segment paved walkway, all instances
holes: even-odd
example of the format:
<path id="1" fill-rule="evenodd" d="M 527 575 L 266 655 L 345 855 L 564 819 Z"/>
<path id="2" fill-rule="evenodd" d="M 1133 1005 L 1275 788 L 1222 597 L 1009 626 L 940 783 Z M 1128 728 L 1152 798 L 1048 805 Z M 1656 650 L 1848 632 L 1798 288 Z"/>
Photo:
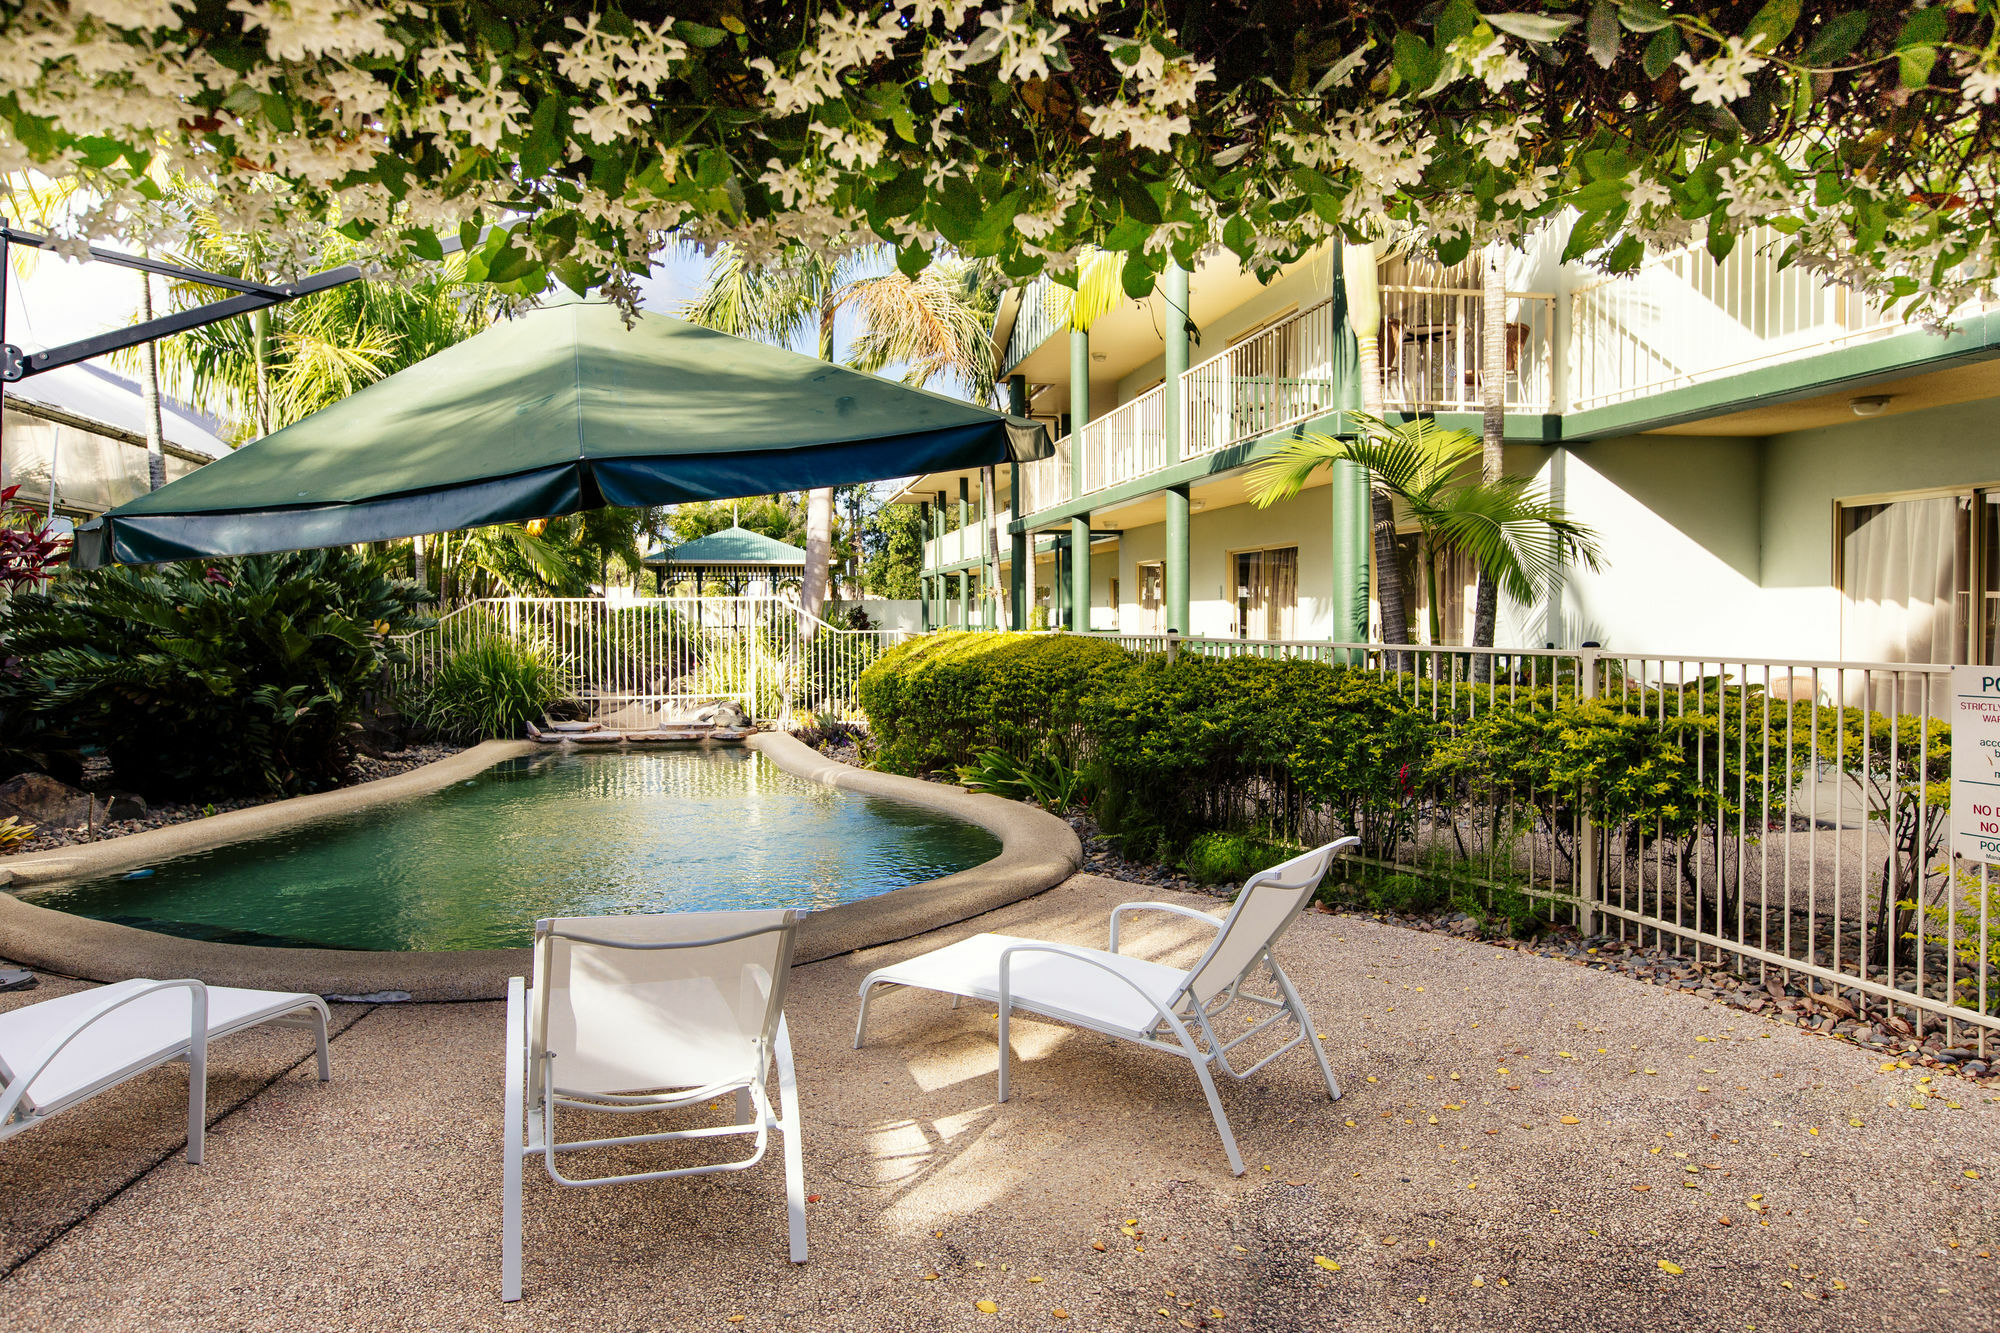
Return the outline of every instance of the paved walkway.
<path id="1" fill-rule="evenodd" d="M 1569 964 L 1339 916 L 1308 915 L 1282 952 L 1326 1035 L 1348 1095 L 1328 1103 L 1301 1052 L 1224 1093 L 1252 1171 L 1232 1179 L 1185 1064 L 1038 1022 L 1017 1024 L 1017 1100 L 994 1104 L 991 1014 L 911 993 L 883 998 L 870 1049 L 849 1050 L 856 982 L 870 968 L 985 928 L 1098 944 L 1109 905 L 1152 892 L 1084 875 L 966 927 L 799 969 L 789 1004 L 805 1103 L 811 1263 L 784 1262 L 781 1172 L 771 1168 L 664 1185 L 566 1191 L 530 1174 L 525 1302 L 498 1302 L 500 1005 L 340 1006 L 332 1085 L 313 1083 L 299 1033 L 252 1034 L 214 1053 L 208 1164 L 193 1169 L 177 1156 L 185 1075 L 164 1069 L 0 1147 L 0 1314 L 9 1330 L 962 1330 L 1260 1329 L 2000 1329 L 2000 1106 L 1965 1082 L 1918 1085 L 1919 1071 L 1883 1071 L 1865 1052 Z M 1188 957 L 1195 929 L 1163 920 L 1134 947 Z M 5 1005 L 60 992 L 53 980 Z"/>

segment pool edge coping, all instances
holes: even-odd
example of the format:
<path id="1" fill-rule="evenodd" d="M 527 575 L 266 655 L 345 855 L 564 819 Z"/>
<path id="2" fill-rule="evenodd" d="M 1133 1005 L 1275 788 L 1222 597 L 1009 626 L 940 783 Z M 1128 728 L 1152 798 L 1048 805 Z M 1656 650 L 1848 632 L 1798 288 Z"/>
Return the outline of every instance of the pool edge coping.
<path id="1" fill-rule="evenodd" d="M 502 999 L 508 979 L 528 972 L 530 949 L 382 952 L 243 945 L 186 939 L 37 906 L 9 891 L 0 891 L 0 957 L 35 969 L 102 982 L 139 978 L 197 977 L 213 985 L 310 992 L 331 997 L 389 997 L 425 1002 Z M 843 790 L 907 801 L 977 824 L 1001 839 L 1001 854 L 966 871 L 804 915 L 793 961 L 801 964 L 921 934 L 1020 900 L 1064 882 L 1082 863 L 1081 844 L 1067 822 L 1025 803 L 835 763 L 783 732 L 751 737 L 748 744 L 787 772 Z M 94 865 L 68 848 L 0 860 L 0 869 L 16 870 L 14 863 L 66 861 L 64 869 L 14 881 L 26 886 L 88 876 L 265 835 L 321 818 L 434 791 L 536 746 L 524 742 L 488 742 L 405 774 L 85 845 L 102 854 Z"/>

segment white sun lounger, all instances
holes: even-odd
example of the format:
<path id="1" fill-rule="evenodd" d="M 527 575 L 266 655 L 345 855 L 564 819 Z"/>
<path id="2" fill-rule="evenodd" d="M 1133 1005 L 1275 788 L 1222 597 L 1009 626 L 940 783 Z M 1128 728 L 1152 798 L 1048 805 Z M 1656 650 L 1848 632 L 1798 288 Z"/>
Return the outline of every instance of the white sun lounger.
<path id="1" fill-rule="evenodd" d="M 1271 954 L 1272 946 L 1311 901 L 1335 854 L 1359 841 L 1350 836 L 1253 875 L 1224 919 L 1171 903 L 1131 902 L 1112 909 L 1108 951 L 984 933 L 872 973 L 863 980 L 854 1047 L 862 1047 L 872 989 L 880 985 L 911 986 L 998 1005 L 998 1100 L 1009 1099 L 1009 1019 L 1014 1010 L 1074 1025 L 1188 1059 L 1193 1064 L 1234 1174 L 1245 1169 L 1211 1075 L 1211 1066 L 1241 1081 L 1301 1043 L 1311 1047 L 1331 1099 L 1341 1094 L 1309 1015 L 1292 984 Z M 1135 911 L 1171 912 L 1216 927 L 1216 938 L 1192 969 L 1183 970 L 1118 953 L 1120 916 Z M 1299 1029 L 1289 1041 L 1240 1073 L 1230 1064 L 1230 1051 L 1286 1019 Z M 1212 1021 L 1238 1002 L 1274 1011 L 1228 1040 L 1218 1037 Z M 1243 989 L 1261 966 L 1276 994 L 1262 996 Z"/>
<path id="2" fill-rule="evenodd" d="M 807 1260 L 799 1109 L 792 1053 L 783 1011 L 798 915 L 792 910 L 744 910 L 547 919 L 536 922 L 533 987 L 524 991 L 521 977 L 510 980 L 507 1005 L 505 1143 L 503 1154 L 503 1301 L 521 1299 L 522 1165 L 529 1156 L 540 1155 L 551 1178 L 566 1187 L 630 1183 L 747 1169 L 764 1158 L 771 1130 L 780 1131 L 787 1187 L 791 1261 Z M 570 1178 L 559 1170 L 557 1154 L 594 1148 L 733 1135 L 755 1136 L 750 1154 L 740 1160 L 633 1173 Z M 620 1114 L 690 1108 L 734 1094 L 734 1124 L 617 1137 L 563 1140 L 556 1131 L 557 1108 Z M 775 1061 L 782 1114 L 773 1113 L 765 1084 Z"/>
<path id="3" fill-rule="evenodd" d="M 149 1069 L 181 1059 L 189 1063 L 188 1162 L 200 1164 L 204 1148 L 206 1060 L 209 1043 L 265 1022 L 312 1028 L 316 1036 L 319 1078 L 330 1079 L 326 1004 L 316 995 L 206 986 L 196 979 L 160 981 L 134 979 L 62 996 L 0 1014 L 0 1139 L 8 1138 Z"/>

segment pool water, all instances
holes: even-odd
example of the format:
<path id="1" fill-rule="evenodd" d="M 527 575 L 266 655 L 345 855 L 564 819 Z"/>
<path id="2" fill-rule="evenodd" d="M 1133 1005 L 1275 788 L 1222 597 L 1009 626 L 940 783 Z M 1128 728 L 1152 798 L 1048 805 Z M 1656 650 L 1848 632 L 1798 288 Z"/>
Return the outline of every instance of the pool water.
<path id="1" fill-rule="evenodd" d="M 675 751 L 551 753 L 502 762 L 476 777 L 432 794 L 159 864 L 135 879 L 128 872 L 34 892 L 27 900 L 40 906 L 191 937 L 231 942 L 373 950 L 453 950 L 526 945 L 537 917 L 772 906 L 819 910 L 971 868 L 999 853 L 999 841 L 985 830 L 915 805 L 840 791 L 785 772 L 751 749 L 702 747 Z"/>

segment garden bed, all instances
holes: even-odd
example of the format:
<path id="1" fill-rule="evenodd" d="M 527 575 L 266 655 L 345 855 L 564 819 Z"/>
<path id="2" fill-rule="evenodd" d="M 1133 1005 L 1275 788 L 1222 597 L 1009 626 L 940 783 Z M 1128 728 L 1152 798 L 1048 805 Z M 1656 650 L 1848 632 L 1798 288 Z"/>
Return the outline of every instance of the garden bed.
<path id="1" fill-rule="evenodd" d="M 173 802 L 148 805 L 142 816 L 67 826 L 38 825 L 33 837 L 12 849 L 11 853 L 27 853 L 104 841 L 230 811 L 255 807 L 286 798 L 282 793 L 263 797 L 235 798 L 209 802 Z M 395 776 L 458 753 L 468 747 L 450 743 L 413 745 L 378 758 L 359 753 L 355 758 L 348 786 Z M 87 760 L 81 789 L 103 801 L 111 797 L 109 768 L 100 760 Z"/>

